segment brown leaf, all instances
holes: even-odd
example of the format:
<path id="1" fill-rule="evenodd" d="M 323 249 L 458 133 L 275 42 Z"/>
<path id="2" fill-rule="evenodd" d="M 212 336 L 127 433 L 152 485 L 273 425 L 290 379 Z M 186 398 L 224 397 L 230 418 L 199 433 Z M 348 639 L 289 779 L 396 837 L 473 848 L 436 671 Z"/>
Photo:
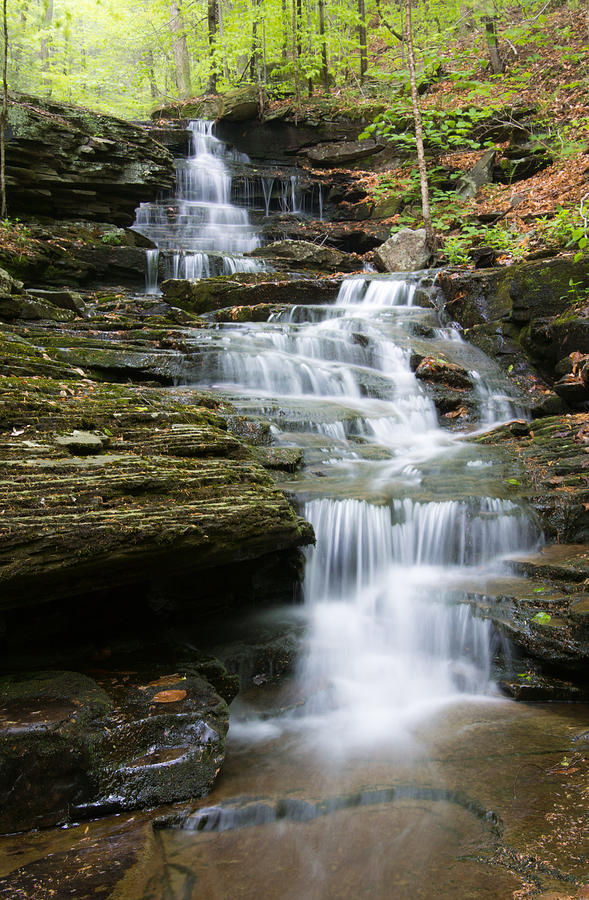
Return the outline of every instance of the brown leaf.
<path id="1" fill-rule="evenodd" d="M 165 690 L 159 692 L 152 697 L 152 702 L 161 703 L 177 702 L 184 699 L 186 696 L 186 690 Z"/>

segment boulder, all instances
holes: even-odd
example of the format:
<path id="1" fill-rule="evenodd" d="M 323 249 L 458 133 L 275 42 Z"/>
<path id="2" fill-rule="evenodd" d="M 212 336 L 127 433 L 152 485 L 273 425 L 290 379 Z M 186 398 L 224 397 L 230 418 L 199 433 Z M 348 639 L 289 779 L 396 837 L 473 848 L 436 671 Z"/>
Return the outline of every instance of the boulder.
<path id="1" fill-rule="evenodd" d="M 151 113 L 151 118 L 156 121 L 170 119 L 213 119 L 236 123 L 246 122 L 257 118 L 259 110 L 259 94 L 258 87 L 254 84 L 244 84 L 235 88 L 216 94 L 182 100 L 158 108 Z"/>
<path id="2" fill-rule="evenodd" d="M 224 320 L 241 321 L 261 321 L 267 318 L 274 306 L 281 305 L 315 304 L 335 300 L 342 280 L 336 278 L 292 279 L 276 276 L 274 281 L 267 275 L 254 277 L 251 284 L 246 276 L 225 276 L 197 281 L 181 279 L 170 279 L 162 283 L 161 287 L 164 298 L 171 305 L 198 314 L 203 314 L 217 310 L 225 310 Z M 250 313 L 246 312 L 246 308 L 250 308 Z"/>
<path id="3" fill-rule="evenodd" d="M 285 267 L 289 269 L 297 269 L 327 272 L 351 272 L 361 270 L 363 266 L 362 261 L 352 254 L 348 254 L 325 245 L 319 245 L 306 241 L 281 240 L 255 250 L 250 255 L 256 257 L 261 257 L 268 260 L 276 267 Z"/>
<path id="4" fill-rule="evenodd" d="M 49 290 L 29 288 L 27 293 L 31 296 L 45 301 L 56 307 L 72 311 L 82 315 L 85 311 L 85 304 L 80 294 L 74 291 L 66 290 Z"/>
<path id="5" fill-rule="evenodd" d="M 358 161 L 382 152 L 384 148 L 382 144 L 373 140 L 366 140 L 362 141 L 343 141 L 319 144 L 311 149 L 304 151 L 304 156 L 315 165 L 330 167 L 346 167 Z"/>
<path id="6" fill-rule="evenodd" d="M 493 181 L 493 170 L 495 161 L 496 153 L 495 149 L 488 149 L 481 157 L 472 169 L 461 177 L 457 182 L 456 193 L 463 198 L 471 198 L 476 196 L 482 186 Z"/>
<path id="7" fill-rule="evenodd" d="M 444 385 L 450 388 L 460 390 L 472 390 L 473 385 L 468 373 L 464 368 L 441 357 L 423 356 L 419 361 L 415 369 L 415 375 L 420 380 Z"/>
<path id="8" fill-rule="evenodd" d="M 427 245 L 427 236 L 424 229 L 411 230 L 407 228 L 399 231 L 374 251 L 374 257 L 375 263 L 379 270 L 391 272 L 409 272 L 425 268 L 430 261 L 431 253 Z"/>
<path id="9" fill-rule="evenodd" d="M 213 685 L 202 676 L 197 663 L 179 670 L 134 672 L 132 677 L 103 674 L 99 682 L 76 672 L 43 671 L 0 678 L 0 795 L 3 799 L 0 815 L 0 833 L 67 823 L 76 817 L 95 816 L 97 812 L 130 809 L 207 795 L 223 762 L 229 715 L 227 704 L 237 692 L 237 680 L 229 676 Z M 217 693 L 219 683 L 224 697 Z"/>
<path id="10" fill-rule="evenodd" d="M 47 100 L 19 95 L 10 97 L 6 149 L 6 163 L 8 204 L 12 214 L 24 217 L 48 216 L 59 219 L 88 219 L 125 225 L 133 224 L 134 210 L 140 202 L 154 199 L 159 190 L 171 187 L 174 175 L 173 157 L 141 127 L 107 115 Z"/>

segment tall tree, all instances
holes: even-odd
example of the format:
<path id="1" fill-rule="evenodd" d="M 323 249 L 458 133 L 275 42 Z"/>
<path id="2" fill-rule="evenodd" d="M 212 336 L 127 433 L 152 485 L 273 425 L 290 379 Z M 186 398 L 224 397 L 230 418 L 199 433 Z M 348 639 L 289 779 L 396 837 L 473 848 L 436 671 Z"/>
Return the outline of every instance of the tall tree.
<path id="1" fill-rule="evenodd" d="M 210 56 L 209 67 L 209 76 L 207 88 L 207 93 L 217 93 L 217 70 L 216 53 L 217 35 L 219 23 L 219 17 L 218 4 L 217 0 L 207 0 L 207 8 L 208 40 Z"/>
<path id="2" fill-rule="evenodd" d="M 46 86 L 48 95 L 51 96 L 51 84 L 48 73 L 49 65 L 49 45 L 47 35 L 48 30 L 52 24 L 54 11 L 54 4 L 53 0 L 45 0 L 45 9 L 42 23 L 43 27 L 40 50 L 41 66 L 44 73 L 43 81 Z"/>
<path id="3" fill-rule="evenodd" d="M 365 0 L 358 0 L 358 6 L 359 20 L 358 33 L 360 49 L 360 80 L 363 84 L 365 77 L 368 66 L 367 49 L 366 15 Z"/>
<path id="4" fill-rule="evenodd" d="M 6 129 L 8 113 L 8 86 L 7 73 L 8 51 L 8 30 L 7 7 L 7 0 L 3 0 L 3 18 L 2 22 L 3 32 L 2 95 L 2 103 L 0 115 L 0 214 L 3 219 L 7 217 L 6 172 L 5 150 L 6 138 Z"/>
<path id="5" fill-rule="evenodd" d="M 422 203 L 422 213 L 429 247 L 433 252 L 435 241 L 435 236 L 431 216 L 428 182 L 424 148 L 422 120 L 417 85 L 411 10 L 411 0 L 405 0 L 405 34 L 410 75 L 411 96 L 415 127 L 416 144 Z"/>
<path id="6" fill-rule="evenodd" d="M 185 27 L 181 10 L 181 0 L 172 0 L 171 5 L 171 13 L 170 26 L 173 38 L 173 50 L 175 66 L 176 81 L 178 90 L 180 97 L 185 98 L 190 96 L 191 88 L 190 61 L 189 59 Z"/>
<path id="7" fill-rule="evenodd" d="M 328 66 L 327 45 L 327 41 L 325 25 L 325 0 L 319 0 L 319 29 L 321 48 L 321 78 L 324 89 L 327 92 L 329 88 L 329 75 Z"/>

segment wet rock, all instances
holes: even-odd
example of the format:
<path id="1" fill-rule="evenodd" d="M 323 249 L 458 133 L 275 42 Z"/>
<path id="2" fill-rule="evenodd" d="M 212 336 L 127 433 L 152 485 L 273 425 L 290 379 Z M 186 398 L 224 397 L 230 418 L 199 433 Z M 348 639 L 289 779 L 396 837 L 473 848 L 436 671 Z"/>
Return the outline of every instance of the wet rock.
<path id="1" fill-rule="evenodd" d="M 589 698 L 589 690 L 583 686 L 565 679 L 539 673 L 532 668 L 521 664 L 519 668 L 525 670 L 511 675 L 502 677 L 499 682 L 500 689 L 515 700 L 527 702 L 586 702 Z"/>
<path id="2" fill-rule="evenodd" d="M 589 542 L 589 520 L 587 514 L 587 448 L 589 444 L 589 413 L 558 415 L 536 420 L 527 435 L 515 436 L 508 426 L 502 426 L 477 439 L 483 443 L 496 445 L 509 455 L 518 458 L 529 485 L 529 501 L 538 514 L 547 538 L 564 543 Z"/>
<path id="3" fill-rule="evenodd" d="M 199 314 L 230 308 L 239 309 L 249 308 L 259 310 L 259 314 L 265 316 L 270 307 L 287 304 L 303 304 L 329 302 L 336 298 L 341 280 L 332 278 L 296 279 L 280 276 L 271 276 L 266 274 L 254 278 L 251 283 L 241 276 L 226 276 L 198 281 L 192 281 L 181 279 L 169 279 L 161 285 L 163 295 L 168 304 Z M 241 316 L 240 321 L 244 321 L 247 313 L 243 311 L 235 314 Z"/>
<path id="4" fill-rule="evenodd" d="M 68 822 L 70 818 L 96 814 L 102 809 L 127 809 L 207 795 L 223 762 L 229 715 L 227 704 L 210 683 L 188 668 L 154 677 L 154 672 L 101 676 L 100 684 L 82 674 L 67 672 L 27 673 L 0 679 L 0 715 L 2 722 L 0 777 L 0 794 L 3 798 L 0 831 L 7 832 Z"/>
<path id="5" fill-rule="evenodd" d="M 55 290 L 46 290 L 29 288 L 27 293 L 31 296 L 45 301 L 58 308 L 70 310 L 81 315 L 85 312 L 85 304 L 80 294 L 73 291 L 63 290 L 59 291 Z"/>
<path id="6" fill-rule="evenodd" d="M 239 123 L 223 118 L 216 123 L 215 132 L 217 137 L 233 145 L 253 158 L 283 162 L 292 162 L 293 157 L 309 148 L 325 143 L 331 144 L 342 141 L 356 142 L 359 134 L 376 113 L 384 110 L 382 104 L 373 103 L 369 109 L 359 107 L 335 110 L 317 109 L 315 114 L 311 109 L 304 113 L 294 104 L 267 108 L 263 120 L 253 119 Z M 180 116 L 188 119 L 192 116 Z"/>
<path id="7" fill-rule="evenodd" d="M 109 445 L 110 441 L 107 435 L 94 432 L 88 432 L 75 430 L 70 434 L 60 435 L 55 438 L 55 444 L 73 455 L 78 455 L 82 456 L 100 453 Z"/>
<path id="8" fill-rule="evenodd" d="M 279 266 L 297 270 L 310 270 L 324 272 L 349 272 L 362 270 L 362 261 L 354 256 L 324 245 L 319 245 L 306 241 L 299 241 L 285 240 L 278 241 L 253 251 L 250 255 L 256 257 L 261 257 L 270 261 L 274 267 Z"/>
<path id="9" fill-rule="evenodd" d="M 112 311 L 104 320 L 104 330 L 96 347 L 87 321 L 79 323 L 79 333 L 57 334 L 49 327 L 22 327 L 26 335 L 9 334 L 4 342 L 6 374 L 0 377 L 0 469 L 4 528 L 0 542 L 1 605 L 7 618 L 7 638 L 23 628 L 18 613 L 23 603 L 44 607 L 58 623 L 65 603 L 94 594 L 104 606 L 117 602 L 120 619 L 145 605 L 149 596 L 162 591 L 162 574 L 173 569 L 178 592 L 185 592 L 186 602 L 205 607 L 255 595 L 247 572 L 239 567 L 270 554 L 279 567 L 282 554 L 312 539 L 311 534 L 248 447 L 227 431 L 227 422 L 217 414 L 221 402 L 210 396 L 178 393 L 152 387 L 93 382 L 75 365 L 84 361 L 114 380 L 131 377 L 140 357 L 153 376 L 172 363 L 180 374 L 188 351 L 161 349 L 160 341 L 181 348 L 183 335 L 168 326 L 138 329 L 124 311 L 115 327 Z M 235 575 L 226 574 L 221 584 L 202 572 L 234 565 Z M 57 438 L 63 434 L 74 441 L 67 454 Z M 163 595 L 169 595 L 172 587 L 168 578 Z"/>
<path id="10" fill-rule="evenodd" d="M 235 306 L 219 310 L 214 313 L 214 320 L 219 323 L 242 322 L 265 322 L 284 307 L 275 304 L 260 303 L 253 306 Z"/>
<path id="11" fill-rule="evenodd" d="M 417 360 L 414 356 L 411 362 L 416 363 L 415 374 L 418 379 L 444 385 L 453 389 L 466 390 L 472 390 L 473 385 L 468 373 L 464 368 L 441 357 L 424 356 Z"/>
<path id="12" fill-rule="evenodd" d="M 320 144 L 304 152 L 305 157 L 315 165 L 330 167 L 346 167 L 358 161 L 382 152 L 383 148 L 382 144 L 373 140 L 348 141 Z"/>
<path id="13" fill-rule="evenodd" d="M 398 232 L 390 238 L 374 252 L 375 265 L 382 271 L 395 272 L 414 271 L 425 268 L 429 261 L 431 254 L 427 246 L 425 229 L 414 230 L 406 228 Z"/>
<path id="14" fill-rule="evenodd" d="M 293 472 L 302 465 L 303 457 L 303 453 L 300 448 L 280 447 L 261 447 L 256 450 L 256 457 L 265 468 L 270 469 L 275 469 Z"/>
<path id="15" fill-rule="evenodd" d="M 8 202 L 13 214 L 23 216 L 49 216 L 60 219 L 83 218 L 131 225 L 135 208 L 140 202 L 154 198 L 158 190 L 172 186 L 174 161 L 168 151 L 156 142 L 140 127 L 106 115 L 33 97 L 13 96 L 9 102 L 7 141 L 6 147 Z"/>

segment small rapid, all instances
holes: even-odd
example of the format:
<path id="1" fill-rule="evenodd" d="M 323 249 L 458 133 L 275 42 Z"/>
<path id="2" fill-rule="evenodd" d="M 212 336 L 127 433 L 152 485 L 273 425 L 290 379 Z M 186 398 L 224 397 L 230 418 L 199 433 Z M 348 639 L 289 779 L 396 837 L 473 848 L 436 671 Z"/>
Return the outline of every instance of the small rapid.
<path id="1" fill-rule="evenodd" d="M 537 546 L 541 534 L 522 503 L 506 495 L 505 479 L 482 448 L 463 439 L 494 422 L 521 414 L 520 400 L 511 396 L 493 363 L 438 322 L 428 292 L 418 285 L 419 276 L 363 276 L 344 279 L 336 302 L 332 306 L 290 308 L 278 313 L 268 323 L 221 326 L 208 349 L 208 385 L 225 394 L 245 413 L 271 420 L 274 443 L 304 448 L 306 468 L 285 483 L 316 531 L 316 546 L 308 550 L 303 590 L 306 637 L 297 672 L 299 692 L 308 699 L 294 716 L 284 716 L 275 727 L 307 736 L 315 748 L 339 755 L 384 742 L 407 741 L 416 727 L 439 707 L 469 697 L 494 697 L 493 661 L 500 644 L 491 624 L 460 601 L 460 585 L 466 576 L 479 578 L 501 570 L 503 556 Z M 416 346 L 423 352 L 463 360 L 464 370 L 472 374 L 472 396 L 479 415 L 462 431 L 443 428 L 432 395 L 416 376 L 410 360 Z M 238 735 L 247 737 L 248 731 L 241 722 Z"/>

